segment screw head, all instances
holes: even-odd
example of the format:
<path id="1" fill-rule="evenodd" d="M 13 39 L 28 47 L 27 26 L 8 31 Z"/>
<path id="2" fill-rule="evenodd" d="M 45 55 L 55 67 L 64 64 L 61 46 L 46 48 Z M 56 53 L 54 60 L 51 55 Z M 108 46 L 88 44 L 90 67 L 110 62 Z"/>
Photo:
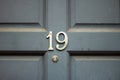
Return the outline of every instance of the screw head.
<path id="1" fill-rule="evenodd" d="M 52 58 L 52 61 L 55 63 L 57 63 L 59 60 L 58 56 L 56 55 L 55 54 Z"/>

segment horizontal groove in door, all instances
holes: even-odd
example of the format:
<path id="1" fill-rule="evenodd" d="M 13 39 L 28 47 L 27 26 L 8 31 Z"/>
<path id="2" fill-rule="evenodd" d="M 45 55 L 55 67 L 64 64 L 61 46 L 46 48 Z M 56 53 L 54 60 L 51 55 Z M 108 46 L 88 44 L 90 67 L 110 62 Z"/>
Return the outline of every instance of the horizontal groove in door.
<path id="1" fill-rule="evenodd" d="M 88 25 L 120 25 L 120 23 L 76 23 L 75 26 Z"/>
<path id="2" fill-rule="evenodd" d="M 43 56 L 46 52 L 47 51 L 0 51 L 0 56 Z"/>
<path id="3" fill-rule="evenodd" d="M 0 28 L 3 27 L 14 27 L 12 28 L 17 27 L 36 27 L 40 28 L 42 26 L 38 23 L 0 23 Z"/>
<path id="4" fill-rule="evenodd" d="M 76 59 L 76 61 L 95 61 L 93 60 L 97 61 L 95 60 L 99 61 L 104 60 L 110 60 L 108 61 L 113 60 L 111 61 L 116 60 L 120 60 L 120 56 L 74 56 L 72 57 Z"/>
<path id="5" fill-rule="evenodd" d="M 120 24 L 114 23 L 78 23 L 74 25 L 74 27 L 69 28 L 69 30 L 67 31 L 72 32 L 120 32 Z"/>
<path id="6" fill-rule="evenodd" d="M 44 32 L 48 31 L 44 28 L 16 28 L 10 27 L 12 28 L 8 27 L 4 28 L 6 27 L 2 28 L 4 27 L 0 28 L 0 32 Z"/>
<path id="7" fill-rule="evenodd" d="M 41 58 L 41 56 L 0 56 L 0 61 L 39 61 Z"/>
<path id="8" fill-rule="evenodd" d="M 68 53 L 72 56 L 77 56 L 75 55 L 80 56 L 120 56 L 120 51 L 68 51 Z"/>
<path id="9" fill-rule="evenodd" d="M 38 23 L 0 23 L 0 32 L 43 32 L 48 31 Z"/>
<path id="10" fill-rule="evenodd" d="M 74 26 L 68 29 L 69 32 L 120 32 L 120 23 L 76 23 Z"/>

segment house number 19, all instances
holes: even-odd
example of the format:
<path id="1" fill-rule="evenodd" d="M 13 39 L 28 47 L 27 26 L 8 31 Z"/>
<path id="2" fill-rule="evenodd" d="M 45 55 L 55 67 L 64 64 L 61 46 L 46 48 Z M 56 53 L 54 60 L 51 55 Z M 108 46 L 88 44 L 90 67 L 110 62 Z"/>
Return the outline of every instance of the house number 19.
<path id="1" fill-rule="evenodd" d="M 68 37 L 66 33 L 62 31 L 61 31 L 57 33 L 56 36 L 56 40 L 58 44 L 56 44 L 56 49 L 59 50 L 63 50 L 67 47 L 68 43 Z M 49 46 L 48 50 L 54 50 L 52 43 L 53 34 L 52 31 L 49 31 L 49 33 L 47 37 L 49 40 Z M 62 40 L 60 40 L 60 35 L 63 35 L 64 37 L 64 39 Z M 63 44 L 62 48 L 61 46 L 60 48 L 60 44 Z"/>

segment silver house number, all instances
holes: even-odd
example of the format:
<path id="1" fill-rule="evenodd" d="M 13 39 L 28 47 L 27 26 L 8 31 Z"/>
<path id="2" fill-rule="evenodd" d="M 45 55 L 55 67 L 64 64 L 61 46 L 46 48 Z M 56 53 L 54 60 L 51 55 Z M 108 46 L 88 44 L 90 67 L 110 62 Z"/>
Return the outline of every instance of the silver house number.
<path id="1" fill-rule="evenodd" d="M 61 50 L 61 51 L 65 49 L 67 47 L 68 43 L 68 37 L 66 33 L 62 31 L 61 31 L 57 33 L 56 36 L 56 42 L 57 40 L 56 48 L 57 50 Z M 47 37 L 49 40 L 49 46 L 48 50 L 54 50 L 53 46 L 52 45 L 52 41 L 53 35 L 52 31 L 49 31 L 49 33 Z M 64 37 L 64 39 L 62 40 L 60 40 L 60 35 L 63 35 Z M 63 45 L 64 46 L 60 47 L 61 43 Z"/>

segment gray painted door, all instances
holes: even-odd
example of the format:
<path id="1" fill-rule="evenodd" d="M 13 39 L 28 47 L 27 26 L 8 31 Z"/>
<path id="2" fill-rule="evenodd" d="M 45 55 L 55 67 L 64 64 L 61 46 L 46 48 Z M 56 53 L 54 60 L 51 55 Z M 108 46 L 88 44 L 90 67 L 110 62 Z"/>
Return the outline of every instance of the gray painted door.
<path id="1" fill-rule="evenodd" d="M 119 0 L 0 0 L 0 80 L 120 80 L 120 26 L 119 28 L 120 22 L 120 4 Z M 68 35 L 69 43 L 67 47 L 64 50 L 60 51 L 55 48 L 56 44 L 58 44 L 55 39 L 56 35 L 59 31 L 64 31 Z M 48 50 L 49 44 L 49 39 L 45 39 L 48 34 L 50 30 L 53 32 L 53 36 L 52 43 L 54 50 L 50 51 Z M 59 62 L 55 63 L 51 60 L 54 55 L 58 56 Z M 61 41 L 63 38 L 61 34 Z"/>

